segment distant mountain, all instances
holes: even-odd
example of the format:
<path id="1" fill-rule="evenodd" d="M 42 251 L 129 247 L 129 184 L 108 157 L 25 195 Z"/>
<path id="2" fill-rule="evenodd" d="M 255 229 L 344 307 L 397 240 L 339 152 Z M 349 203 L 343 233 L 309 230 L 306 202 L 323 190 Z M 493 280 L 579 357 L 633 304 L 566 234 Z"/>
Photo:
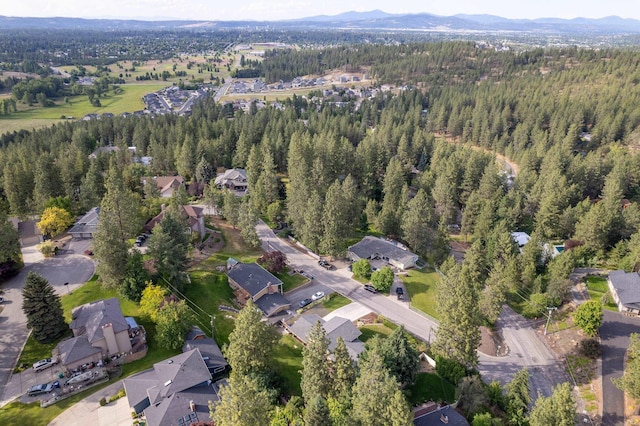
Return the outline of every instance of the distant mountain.
<path id="1" fill-rule="evenodd" d="M 456 32 L 470 31 L 485 32 L 497 31 L 570 34 L 577 33 L 607 34 L 624 33 L 640 33 L 640 21 L 612 16 L 596 19 L 585 18 L 565 19 L 558 18 L 522 19 L 510 19 L 492 15 L 477 15 L 461 14 L 453 16 L 439 16 L 426 13 L 410 14 L 391 14 L 378 10 L 366 12 L 348 12 L 332 16 L 322 15 L 293 20 L 273 21 L 196 21 L 167 20 L 157 21 L 113 19 L 49 18 L 20 18 L 0 16 L 0 30 L 23 28 L 58 29 L 105 30 L 173 30 L 182 29 L 202 31 L 220 29 L 323 29 L 384 30 L 417 30 L 421 31 Z"/>

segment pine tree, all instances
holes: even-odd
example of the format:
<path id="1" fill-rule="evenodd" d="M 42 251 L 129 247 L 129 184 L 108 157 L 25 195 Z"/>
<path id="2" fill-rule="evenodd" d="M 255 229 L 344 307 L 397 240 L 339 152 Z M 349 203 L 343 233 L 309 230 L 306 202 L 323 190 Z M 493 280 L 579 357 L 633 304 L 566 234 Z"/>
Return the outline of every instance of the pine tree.
<path id="1" fill-rule="evenodd" d="M 183 215 L 184 211 L 182 207 L 177 207 L 172 205 L 165 210 L 164 218 L 155 226 L 153 234 L 149 237 L 148 248 L 148 255 L 155 260 L 155 267 L 159 274 L 169 282 L 181 291 L 185 280 L 184 275 L 187 264 L 187 258 L 189 243 L 188 234 L 184 231 L 189 227 Z"/>
<path id="2" fill-rule="evenodd" d="M 4 213 L 0 208 L 0 265 L 7 266 L 11 270 L 15 270 L 21 267 L 23 263 L 22 261 L 19 236 L 18 232 L 9 221 Z"/>
<path id="3" fill-rule="evenodd" d="M 243 240 L 250 246 L 254 248 L 259 247 L 261 243 L 255 227 L 258 222 L 258 217 L 251 207 L 250 201 L 246 199 L 241 202 L 238 217 L 238 225 L 241 231 L 240 233 Z"/>
<path id="4" fill-rule="evenodd" d="M 391 374 L 397 379 L 399 383 L 405 385 L 414 383 L 419 366 L 419 355 L 415 347 L 409 340 L 403 325 L 394 330 L 392 334 L 384 340 L 382 346 L 385 356 L 385 363 Z"/>
<path id="5" fill-rule="evenodd" d="M 436 340 L 433 346 L 434 351 L 443 357 L 453 359 L 468 368 L 474 368 L 478 362 L 477 348 L 480 342 L 479 320 L 480 316 L 477 304 L 477 292 L 466 270 L 456 264 L 438 286 L 437 293 L 437 307 L 441 320 L 436 333 Z"/>
<path id="6" fill-rule="evenodd" d="M 506 394 L 507 405 L 506 409 L 509 425 L 514 426 L 527 426 L 528 422 L 527 418 L 531 401 L 530 390 L 530 375 L 527 369 L 523 368 L 512 378 L 511 382 L 507 384 L 507 396 Z"/>
<path id="7" fill-rule="evenodd" d="M 401 231 L 401 221 L 406 201 L 403 196 L 404 189 L 406 185 L 404 173 L 401 163 L 398 159 L 394 158 L 388 164 L 385 175 L 383 189 L 384 196 L 381 210 L 377 218 L 376 228 L 381 232 L 387 235 L 400 235 Z"/>
<path id="8" fill-rule="evenodd" d="M 307 406 L 304 418 L 305 426 L 332 426 L 332 422 L 330 416 L 329 409 L 326 400 L 320 396 L 315 396 L 311 401 L 307 403 Z"/>
<path id="9" fill-rule="evenodd" d="M 249 301 L 245 307 L 241 310 L 235 322 L 235 327 L 229 337 L 229 344 L 225 354 L 232 371 L 232 375 L 267 374 L 272 368 L 271 356 L 277 339 L 277 334 L 271 325 L 261 321 L 262 313 L 253 302 Z"/>
<path id="10" fill-rule="evenodd" d="M 316 398 L 326 399 L 330 384 L 329 369 L 327 358 L 329 341 L 326 337 L 322 324 L 318 321 L 311 329 L 307 336 L 307 343 L 303 348 L 302 353 L 303 357 L 302 364 L 303 368 L 302 373 L 301 384 L 302 394 L 307 406 Z"/>
<path id="11" fill-rule="evenodd" d="M 324 230 L 322 218 L 323 216 L 323 203 L 321 198 L 317 191 L 313 190 L 308 199 L 307 206 L 302 217 L 303 221 L 297 228 L 298 234 L 301 241 L 315 252 L 318 252 Z"/>
<path id="12" fill-rule="evenodd" d="M 352 359 L 342 338 L 343 337 L 339 337 L 336 344 L 333 354 L 334 359 L 331 365 L 330 375 L 331 379 L 331 390 L 330 395 L 334 398 L 350 402 L 351 396 L 351 389 L 356 377 L 356 370 Z"/>
<path id="13" fill-rule="evenodd" d="M 347 206 L 349 201 L 344 199 L 340 182 L 337 179 L 329 188 L 326 195 L 322 220 L 324 227 L 324 231 L 320 245 L 321 250 L 326 253 L 335 256 L 339 254 L 344 250 L 343 245 L 345 238 L 350 235 L 351 231 L 348 227 L 349 222 L 347 218 L 348 211 Z"/>
<path id="14" fill-rule="evenodd" d="M 360 374 L 353 387 L 353 405 L 352 416 L 359 424 L 370 426 L 379 426 L 398 425 L 407 426 L 411 424 L 413 419 L 412 412 L 404 396 L 400 390 L 397 382 L 390 374 L 385 365 L 381 355 L 375 353 L 360 360 Z"/>
<path id="15" fill-rule="evenodd" d="M 55 292 L 53 288 L 45 278 L 33 272 L 29 272 L 26 278 L 25 284 L 22 291 L 23 299 L 22 308 L 27 318 L 27 327 L 32 329 L 33 337 L 40 343 L 49 343 L 54 341 L 65 333 L 68 329 L 64 319 L 60 298 Z"/>
<path id="16" fill-rule="evenodd" d="M 209 407 L 210 411 L 210 416 L 217 426 L 269 426 L 269 413 L 272 408 L 272 397 L 267 389 L 263 388 L 255 378 L 239 374 L 232 374 L 226 386 L 222 386 L 219 393 L 220 401 L 214 404 L 210 403 Z"/>
<path id="17" fill-rule="evenodd" d="M 428 196 L 424 190 L 420 189 L 414 198 L 408 203 L 407 208 L 402 217 L 402 221 L 401 225 L 403 238 L 416 253 L 424 253 L 431 243 L 433 239 L 434 211 L 430 204 Z"/>
<path id="18" fill-rule="evenodd" d="M 576 421 L 576 412 L 577 408 L 576 403 L 571 394 L 571 386 L 566 382 L 555 387 L 550 397 L 538 396 L 530 415 L 529 420 L 531 426 L 546 426 L 550 425 L 559 426 L 574 426 Z"/>

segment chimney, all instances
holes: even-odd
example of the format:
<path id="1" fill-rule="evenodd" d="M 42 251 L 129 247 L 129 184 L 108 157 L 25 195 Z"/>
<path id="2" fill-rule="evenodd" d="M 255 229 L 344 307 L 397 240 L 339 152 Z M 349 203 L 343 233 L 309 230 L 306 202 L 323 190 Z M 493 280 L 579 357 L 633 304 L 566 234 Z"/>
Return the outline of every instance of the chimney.
<path id="1" fill-rule="evenodd" d="M 445 424 L 448 424 L 449 419 L 447 418 L 449 417 L 443 414 L 441 414 L 440 419 L 441 422 Z"/>
<path id="2" fill-rule="evenodd" d="M 196 405 L 193 400 L 190 400 L 189 405 L 191 411 L 194 412 L 196 411 Z"/>
<path id="3" fill-rule="evenodd" d="M 114 331 L 111 323 L 108 323 L 104 325 L 103 324 L 102 328 L 107 347 L 108 354 L 116 354 L 121 351 L 119 351 Z"/>

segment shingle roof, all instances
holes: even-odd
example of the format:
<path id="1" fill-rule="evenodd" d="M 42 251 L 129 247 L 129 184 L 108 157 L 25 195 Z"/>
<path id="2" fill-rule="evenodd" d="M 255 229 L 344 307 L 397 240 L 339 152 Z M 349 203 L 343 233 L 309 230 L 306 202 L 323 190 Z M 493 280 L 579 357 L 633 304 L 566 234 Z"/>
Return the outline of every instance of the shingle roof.
<path id="1" fill-rule="evenodd" d="M 65 366 L 101 352 L 100 348 L 91 346 L 87 338 L 84 334 L 83 336 L 74 337 L 60 342 L 56 347 L 56 351 L 60 354 L 60 361 L 63 366 Z"/>
<path id="2" fill-rule="evenodd" d="M 338 337 L 342 337 L 345 342 L 351 342 L 357 340 L 362 333 L 350 320 L 340 317 L 333 317 L 322 325 L 325 330 L 328 338 L 333 341 L 337 340 Z"/>
<path id="3" fill-rule="evenodd" d="M 358 328 L 349 320 L 341 317 L 335 317 L 327 321 L 315 314 L 307 314 L 300 317 L 289 329 L 296 337 L 306 344 L 308 334 L 315 324 L 320 321 L 325 331 L 327 339 L 329 339 L 329 345 L 328 349 L 332 352 L 335 348 L 339 337 L 343 339 L 351 357 L 356 360 L 361 352 L 362 353 L 365 349 L 364 343 L 357 339 L 362 334 Z"/>
<path id="4" fill-rule="evenodd" d="M 90 343 L 100 340 L 104 337 L 102 327 L 107 324 L 111 324 L 115 334 L 129 329 L 129 325 L 125 319 L 120 308 L 120 304 L 118 298 L 109 298 L 85 304 L 73 309 L 72 314 L 73 321 L 70 323 L 70 327 L 76 336 L 86 334 L 87 338 Z"/>
<path id="5" fill-rule="evenodd" d="M 187 425 L 191 422 L 199 421 L 206 422 L 210 422 L 208 402 L 216 402 L 219 398 L 217 392 L 219 387 L 212 384 L 205 383 L 181 392 L 175 393 L 163 400 L 157 406 L 151 406 L 144 411 L 148 426 L 181 425 Z M 192 402 L 195 407 L 195 411 L 191 411 L 190 405 Z"/>
<path id="6" fill-rule="evenodd" d="M 214 185 L 225 185 L 229 181 L 234 181 L 239 180 L 243 182 L 246 182 L 247 177 L 245 169 L 233 168 L 235 169 L 228 169 L 223 173 L 219 175 L 215 178 Z"/>
<path id="7" fill-rule="evenodd" d="M 197 223 L 202 215 L 203 210 L 202 208 L 189 205 L 184 205 L 186 206 L 181 206 L 183 211 L 187 214 L 187 221 L 190 227 Z M 157 224 L 161 222 L 165 214 L 165 209 L 158 214 L 158 215 L 151 219 L 144 225 L 144 229 L 148 232 L 150 232 L 154 229 Z"/>
<path id="8" fill-rule="evenodd" d="M 414 419 L 413 424 L 416 426 L 441 426 L 445 424 L 448 426 L 469 426 L 469 423 L 460 413 L 450 406 L 447 406 L 441 409 L 433 411 Z M 446 416 L 446 423 L 443 421 Z"/>
<path id="9" fill-rule="evenodd" d="M 78 220 L 75 224 L 68 232 L 72 234 L 77 233 L 89 233 L 93 234 L 96 230 L 99 222 L 99 217 L 100 207 L 94 207 L 86 213 L 83 217 Z"/>
<path id="10" fill-rule="evenodd" d="M 183 346 L 182 351 L 187 352 L 197 348 L 199 351 L 207 367 L 211 370 L 219 367 L 226 368 L 228 364 L 215 340 L 205 336 L 201 338 L 199 334 L 197 339 L 188 339 Z"/>
<path id="11" fill-rule="evenodd" d="M 371 236 L 365 236 L 362 240 L 354 245 L 349 247 L 348 251 L 355 254 L 361 259 L 365 259 L 373 257 L 377 255 L 390 259 L 402 264 L 406 264 L 417 261 L 418 256 L 408 250 L 404 250 L 392 242 Z"/>
<path id="12" fill-rule="evenodd" d="M 307 314 L 302 316 L 290 327 L 290 331 L 299 339 L 305 343 L 307 342 L 307 336 L 314 325 L 319 321 L 324 324 L 324 320 L 316 314 Z"/>
<path id="13" fill-rule="evenodd" d="M 291 304 L 282 294 L 278 293 L 274 293 L 270 294 L 266 294 L 262 296 L 254 302 L 267 316 L 270 316 L 277 312 L 282 310 L 283 308 L 287 308 L 291 306 Z"/>
<path id="14" fill-rule="evenodd" d="M 636 309 L 640 309 L 640 275 L 635 272 L 627 273 L 621 269 L 616 271 L 612 271 L 609 275 L 609 280 L 614 288 L 622 305 Z"/>
<path id="15" fill-rule="evenodd" d="M 282 281 L 256 263 L 238 263 L 229 270 L 227 274 L 231 279 L 246 291 L 253 297 L 261 291 L 268 285 L 281 285 Z"/>

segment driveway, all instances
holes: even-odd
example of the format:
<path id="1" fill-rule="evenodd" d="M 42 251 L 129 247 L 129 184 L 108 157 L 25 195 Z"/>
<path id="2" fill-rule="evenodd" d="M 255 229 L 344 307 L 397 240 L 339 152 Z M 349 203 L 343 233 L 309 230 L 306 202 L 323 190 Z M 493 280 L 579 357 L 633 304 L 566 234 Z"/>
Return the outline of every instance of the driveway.
<path id="1" fill-rule="evenodd" d="M 83 425 L 102 426 L 129 426 L 132 424 L 131 411 L 126 397 L 121 398 L 104 406 L 100 406 L 99 402 L 101 398 L 114 396 L 123 386 L 121 380 L 96 392 L 70 407 L 49 423 L 49 426 L 79 426 Z"/>
<path id="2" fill-rule="evenodd" d="M 5 300 L 0 318 L 0 325 L 2 329 L 0 336 L 0 402 L 8 400 L 26 391 L 28 387 L 36 383 L 21 383 L 17 386 L 7 386 L 13 369 L 25 343 L 29 333 L 26 327 L 26 318 L 22 310 L 22 290 L 26 276 L 31 271 L 41 274 L 49 281 L 59 295 L 63 295 L 74 290 L 90 279 L 94 272 L 95 268 L 93 261 L 85 256 L 74 254 L 66 254 L 46 259 L 36 250 L 35 246 L 27 246 L 22 249 L 25 266 L 20 273 L 2 284 L 3 296 Z"/>
<path id="3" fill-rule="evenodd" d="M 624 316 L 617 312 L 604 310 L 604 320 L 600 332 L 603 349 L 602 356 L 602 364 L 603 410 L 602 425 L 624 425 L 624 393 L 613 384 L 612 379 L 621 377 L 624 369 L 624 358 L 629 342 L 629 334 L 634 333 L 640 333 L 640 319 Z"/>

